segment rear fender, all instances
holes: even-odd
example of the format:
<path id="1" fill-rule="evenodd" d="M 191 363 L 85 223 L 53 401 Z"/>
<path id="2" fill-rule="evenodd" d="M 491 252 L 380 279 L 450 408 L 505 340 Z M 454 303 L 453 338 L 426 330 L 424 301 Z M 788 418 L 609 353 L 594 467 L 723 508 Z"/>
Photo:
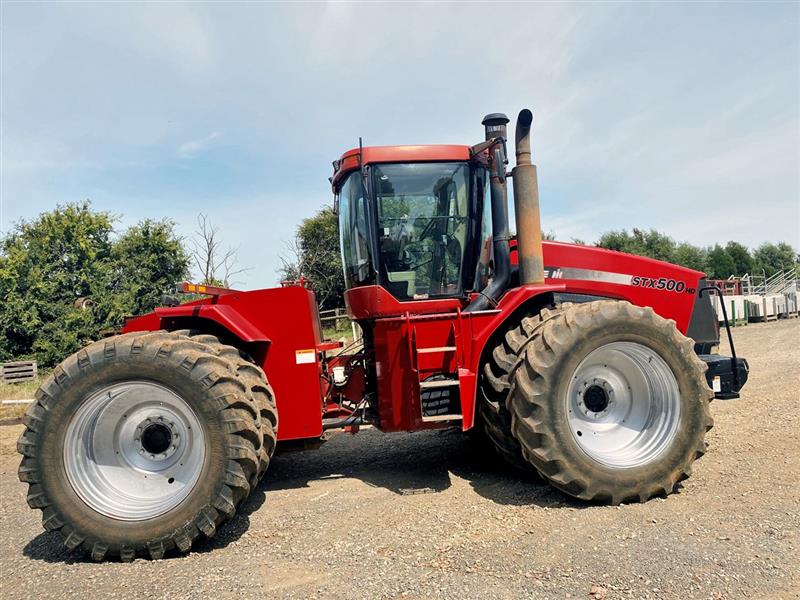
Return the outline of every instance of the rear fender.
<path id="1" fill-rule="evenodd" d="M 581 269 L 568 270 L 559 267 L 560 275 L 554 278 L 552 268 L 545 285 L 513 288 L 502 297 L 498 307 L 500 313 L 483 324 L 474 323 L 483 330 L 474 336 L 475 343 L 473 356 L 477 358 L 471 369 L 480 379 L 483 365 L 492 351 L 509 329 L 525 315 L 539 313 L 544 307 L 565 302 L 586 302 L 605 299 L 624 300 L 638 306 L 651 306 L 662 318 L 674 320 L 680 332 L 686 335 L 697 289 L 697 285 L 702 274 L 664 263 L 619 254 L 628 259 L 630 272 L 637 272 L 637 268 L 669 267 L 668 272 L 674 272 L 686 279 L 692 287 L 691 292 L 680 294 L 638 287 L 635 276 L 622 275 L 617 282 L 612 276 L 605 280 L 597 276 L 603 271 L 590 271 L 588 279 L 572 279 L 563 275 L 582 276 Z M 463 426 L 465 430 L 473 426 L 478 385 L 471 389 L 462 389 L 462 398 L 472 398 L 472 406 L 465 406 L 462 399 Z M 596 249 L 586 250 L 587 254 Z"/>

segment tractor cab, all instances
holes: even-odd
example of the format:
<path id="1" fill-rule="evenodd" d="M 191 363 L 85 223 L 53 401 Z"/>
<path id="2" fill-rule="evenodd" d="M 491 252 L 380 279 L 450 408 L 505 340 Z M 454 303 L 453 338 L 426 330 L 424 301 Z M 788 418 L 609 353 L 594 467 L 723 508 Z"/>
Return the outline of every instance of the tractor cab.
<path id="1" fill-rule="evenodd" d="M 380 286 L 399 302 L 447 298 L 466 299 L 468 292 L 482 289 L 488 283 L 492 256 L 492 224 L 487 171 L 485 165 L 471 157 L 471 149 L 466 146 L 414 146 L 353 149 L 334 163 L 335 173 L 332 179 L 339 219 L 340 245 L 347 289 L 368 286 Z"/>

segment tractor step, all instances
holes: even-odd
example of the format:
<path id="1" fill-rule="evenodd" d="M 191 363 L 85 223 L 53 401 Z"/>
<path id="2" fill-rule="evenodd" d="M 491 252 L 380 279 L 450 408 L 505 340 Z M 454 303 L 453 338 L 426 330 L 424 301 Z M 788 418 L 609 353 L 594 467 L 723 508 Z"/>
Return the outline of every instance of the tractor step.
<path id="1" fill-rule="evenodd" d="M 440 380 L 434 380 L 424 381 L 420 382 L 420 389 L 440 388 L 455 387 L 459 385 L 458 380 L 444 379 Z"/>
<path id="2" fill-rule="evenodd" d="M 417 354 L 427 354 L 440 353 L 453 352 L 457 350 L 456 346 L 443 346 L 441 347 L 437 347 L 421 348 L 417 349 Z"/>
<path id="3" fill-rule="evenodd" d="M 423 416 L 422 419 L 423 422 L 441 422 L 455 420 L 462 420 L 462 414 L 440 414 L 442 415 Z"/>
<path id="4" fill-rule="evenodd" d="M 439 373 L 432 378 L 420 382 L 420 393 L 421 415 L 423 422 L 430 422 L 454 420 L 461 419 L 459 396 L 459 380 L 453 377 L 454 373 Z"/>

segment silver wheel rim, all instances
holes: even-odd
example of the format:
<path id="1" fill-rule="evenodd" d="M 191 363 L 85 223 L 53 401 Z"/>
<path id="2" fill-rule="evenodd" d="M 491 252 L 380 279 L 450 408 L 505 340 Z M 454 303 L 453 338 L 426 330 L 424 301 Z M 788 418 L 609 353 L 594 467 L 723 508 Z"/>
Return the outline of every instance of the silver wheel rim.
<path id="1" fill-rule="evenodd" d="M 107 386 L 89 396 L 73 415 L 67 428 L 64 449 L 64 460 L 67 477 L 76 494 L 91 508 L 108 517 L 128 521 L 151 519 L 171 511 L 187 497 L 198 481 L 205 459 L 205 439 L 202 427 L 190 405 L 174 392 L 160 385 L 145 381 L 132 381 Z"/>
<path id="2" fill-rule="evenodd" d="M 678 427 L 680 416 L 680 391 L 675 375 L 664 360 L 652 349 L 634 342 L 613 342 L 595 349 L 579 364 L 572 377 L 565 399 L 570 430 L 575 441 L 582 451 L 592 459 L 608 467 L 621 469 L 640 466 L 655 459 L 670 446 Z"/>

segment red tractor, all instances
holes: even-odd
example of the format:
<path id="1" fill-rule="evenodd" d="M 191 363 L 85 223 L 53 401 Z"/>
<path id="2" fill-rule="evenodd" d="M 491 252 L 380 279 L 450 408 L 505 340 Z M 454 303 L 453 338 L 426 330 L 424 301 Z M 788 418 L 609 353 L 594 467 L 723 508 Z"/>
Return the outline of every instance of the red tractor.
<path id="1" fill-rule="evenodd" d="M 18 477 L 29 485 L 27 504 L 42 510 L 45 529 L 60 531 L 68 548 L 84 547 L 94 559 L 160 557 L 174 549 L 186 552 L 200 535 L 211 537 L 264 476 L 278 442 L 315 447 L 329 430 L 369 425 L 386 432 L 447 428 L 474 429 L 508 462 L 537 473 L 566 494 L 589 501 L 615 504 L 670 494 L 705 450 L 704 434 L 713 426 L 708 404 L 712 397 L 736 397 L 747 377 L 747 361 L 715 354 L 720 334 L 703 273 L 654 260 L 591 247 L 541 241 L 536 167 L 530 162 L 531 111 L 521 111 L 516 126 L 516 166 L 512 169 L 517 237 L 509 235 L 505 114 L 491 114 L 484 120 L 486 140 L 476 145 L 358 147 L 334 162 L 333 187 L 347 291 L 344 296 L 350 317 L 364 334 L 353 350 L 323 339 L 314 292 L 301 282 L 250 292 L 186 285 L 184 290 L 208 296 L 204 299 L 161 308 L 128 320 L 121 334 L 94 342 L 63 361 L 38 390 L 17 448 L 23 456 Z"/>

